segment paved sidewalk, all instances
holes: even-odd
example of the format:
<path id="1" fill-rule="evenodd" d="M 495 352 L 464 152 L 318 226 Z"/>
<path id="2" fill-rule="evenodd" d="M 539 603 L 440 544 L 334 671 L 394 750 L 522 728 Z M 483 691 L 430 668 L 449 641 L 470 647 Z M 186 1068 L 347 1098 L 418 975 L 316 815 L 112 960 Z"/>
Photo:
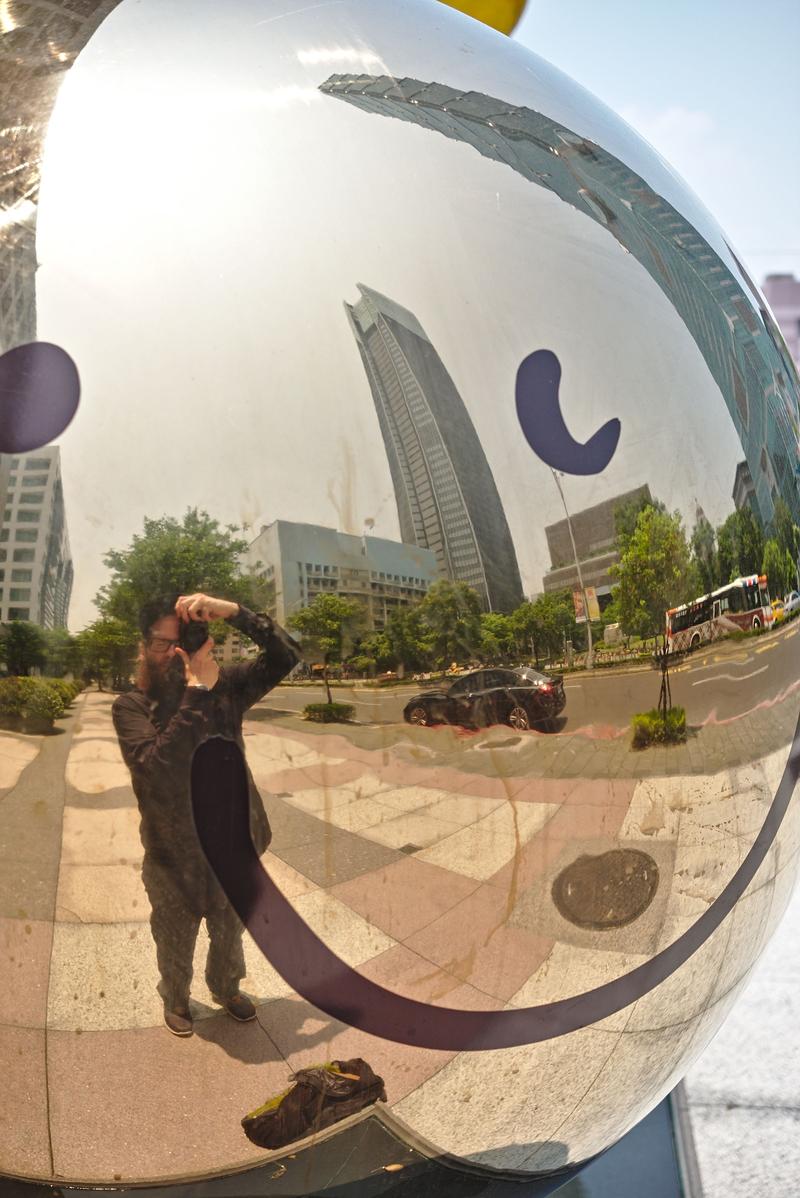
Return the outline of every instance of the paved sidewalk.
<path id="1" fill-rule="evenodd" d="M 0 893 L 0 1049 L 9 1069 L 0 1105 L 0 1171 L 29 1177 L 95 1182 L 174 1179 L 246 1167 L 264 1156 L 242 1136 L 240 1117 L 285 1086 L 289 1072 L 322 1059 L 363 1055 L 386 1080 L 390 1110 L 421 1138 L 445 1151 L 493 1166 L 504 1143 L 501 1168 L 555 1168 L 588 1156 L 631 1124 L 623 1092 L 650 1106 L 675 1084 L 675 1060 L 689 1053 L 738 992 L 742 959 L 762 942 L 785 905 L 800 837 L 797 807 L 748 893 L 746 918 L 731 916 L 689 964 L 647 997 L 595 1026 L 523 1050 L 481 1054 L 480 1103 L 468 1106 L 474 1084 L 468 1056 L 404 1048 L 341 1026 L 294 994 L 246 938 L 247 991 L 258 1004 L 258 1023 L 240 1026 L 218 1011 L 203 983 L 205 932 L 198 938 L 193 995 L 197 1034 L 184 1042 L 164 1030 L 141 866 L 138 812 L 110 719 L 111 696 L 89 692 L 63 734 L 41 739 L 0 734 L 0 855 L 5 883 Z M 244 725 L 248 758 L 267 805 L 275 839 L 264 865 L 307 922 L 343 960 L 386 987 L 428 1003 L 483 1010 L 532 1005 L 582 992 L 631 970 L 688 928 L 719 894 L 754 840 L 781 775 L 797 703 L 775 707 L 761 726 L 710 726 L 674 755 L 664 749 L 633 753 L 624 739 L 601 734 L 519 735 L 500 727 L 476 734 L 445 728 L 314 726 L 259 706 Z M 633 922 L 598 936 L 564 919 L 550 899 L 554 877 L 578 856 L 595 857 L 620 846 L 641 848 L 656 863 L 661 883 L 649 908 Z M 538 1139 L 507 1142 L 515 1127 L 529 1133 L 531 1110 L 538 1111 Z M 443 1127 L 441 1111 L 458 1108 L 459 1119 Z"/>
<path id="2" fill-rule="evenodd" d="M 719 1033 L 688 1075 L 687 1088 L 693 1133 L 702 1177 L 703 1198 L 796 1198 L 800 1193 L 800 888 L 796 888 L 786 916 L 750 980 L 747 988 Z"/>

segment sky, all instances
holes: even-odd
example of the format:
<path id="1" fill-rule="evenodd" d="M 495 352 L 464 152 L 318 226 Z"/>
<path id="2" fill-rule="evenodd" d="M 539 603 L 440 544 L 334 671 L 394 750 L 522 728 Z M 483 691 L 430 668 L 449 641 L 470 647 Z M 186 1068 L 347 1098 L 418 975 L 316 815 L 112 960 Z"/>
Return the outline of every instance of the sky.
<path id="1" fill-rule="evenodd" d="M 343 6 L 282 7 L 253 0 L 198 0 L 189 26 L 181 0 L 142 0 L 120 6 L 87 47 L 65 81 L 45 149 L 37 240 L 39 336 L 60 343 L 74 355 L 83 379 L 82 409 L 59 443 L 75 576 L 70 626 L 79 629 L 96 615 L 91 599 L 106 578 L 101 555 L 129 543 L 145 516 L 180 515 L 192 504 L 253 530 L 279 517 L 360 532 L 372 521 L 376 536 L 400 537 L 391 479 L 370 390 L 344 310 L 364 283 L 413 312 L 450 372 L 482 442 L 513 536 L 526 593 L 538 592 L 549 561 L 543 528 L 564 514 L 551 475 L 521 438 L 513 403 L 515 370 L 526 354 L 545 346 L 558 354 L 563 367 L 562 404 L 573 435 L 584 440 L 612 415 L 623 420 L 619 451 L 603 476 L 564 481 L 573 512 L 648 481 L 654 494 L 689 518 L 697 502 L 716 523 L 729 513 L 734 465 L 744 455 L 698 350 L 653 280 L 598 223 L 475 150 L 408 123 L 370 115 L 318 92 L 331 72 L 359 70 L 440 80 L 545 109 L 627 161 L 699 224 L 724 255 L 720 236 L 662 163 L 583 93 L 526 54 L 521 45 L 548 30 L 544 5 L 525 18 L 515 45 L 443 8 L 365 5 L 357 25 L 342 23 Z M 600 97 L 672 130 L 680 151 L 680 120 L 649 90 L 634 53 L 639 83 L 625 95 Z M 550 60 L 600 92 L 580 62 L 557 62 L 553 49 L 571 40 L 562 8 L 549 26 Z M 685 102 L 690 131 L 721 118 L 698 96 Z M 710 136 L 720 152 L 745 154 L 741 142 Z M 685 136 L 685 151 L 705 159 L 697 138 Z M 739 180 L 730 170 L 724 192 L 736 193 Z M 739 247 L 744 232 L 728 222 L 728 231 Z M 579 15 L 585 44 L 594 37 Z"/>
<path id="2" fill-rule="evenodd" d="M 603 0 L 530 0 L 513 38 L 571 75 L 632 124 L 671 163 L 714 214 L 759 283 L 768 272 L 800 274 L 800 71 L 800 4 L 795 0 L 764 0 L 756 6 L 748 0 Z"/>

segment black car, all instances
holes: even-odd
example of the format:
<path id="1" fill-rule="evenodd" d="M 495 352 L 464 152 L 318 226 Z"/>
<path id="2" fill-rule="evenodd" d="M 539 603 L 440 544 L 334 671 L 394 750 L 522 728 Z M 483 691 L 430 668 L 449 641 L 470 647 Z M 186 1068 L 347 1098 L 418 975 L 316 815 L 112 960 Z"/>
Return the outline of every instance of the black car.
<path id="1" fill-rule="evenodd" d="M 538 723 L 551 723 L 563 709 L 566 701 L 562 677 L 545 675 L 529 668 L 510 669 L 500 668 L 486 668 L 458 678 L 449 688 L 424 691 L 409 701 L 404 710 L 404 719 L 410 723 L 425 726 L 444 723 L 472 727 L 503 723 L 523 731 Z"/>

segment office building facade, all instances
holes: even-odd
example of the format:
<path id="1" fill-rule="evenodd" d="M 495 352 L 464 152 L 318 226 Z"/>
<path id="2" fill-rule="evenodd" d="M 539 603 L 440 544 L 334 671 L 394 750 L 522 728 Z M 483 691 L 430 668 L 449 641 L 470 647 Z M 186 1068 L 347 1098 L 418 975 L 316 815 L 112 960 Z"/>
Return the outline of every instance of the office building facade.
<path id="1" fill-rule="evenodd" d="M 522 602 L 522 588 L 514 546 L 493 475 L 467 409 L 441 359 L 416 317 L 396 302 L 359 283 L 360 301 L 345 307 L 370 387 L 389 463 L 403 542 L 433 551 L 443 576 L 472 586 L 485 610 L 509 611 Z"/>
<path id="2" fill-rule="evenodd" d="M 583 586 L 595 588 L 601 609 L 610 601 L 612 590 L 617 581 L 609 571 L 619 560 L 616 544 L 616 513 L 619 508 L 628 504 L 642 506 L 652 501 L 648 485 L 644 485 L 570 515 L 569 523 L 566 518 L 544 528 L 551 560 L 551 568 L 543 579 L 544 593 L 551 593 L 567 589 L 575 592 L 580 586 L 575 557 L 577 551 Z M 570 533 L 570 522 L 575 543 L 574 553 Z"/>
<path id="3" fill-rule="evenodd" d="M 15 620 L 31 621 L 45 628 L 65 628 L 67 624 L 73 581 L 73 566 L 69 543 L 58 447 L 50 446 L 11 459 L 9 482 L 0 539 L 0 623 Z"/>
<path id="4" fill-rule="evenodd" d="M 383 630 L 392 611 L 421 601 L 440 574 L 436 555 L 430 550 L 374 536 L 355 536 L 317 525 L 278 520 L 262 528 L 249 547 L 243 565 L 254 577 L 265 600 L 264 607 L 280 623 L 285 623 L 296 611 L 309 606 L 319 594 L 333 594 L 358 601 L 364 608 L 366 629 Z"/>

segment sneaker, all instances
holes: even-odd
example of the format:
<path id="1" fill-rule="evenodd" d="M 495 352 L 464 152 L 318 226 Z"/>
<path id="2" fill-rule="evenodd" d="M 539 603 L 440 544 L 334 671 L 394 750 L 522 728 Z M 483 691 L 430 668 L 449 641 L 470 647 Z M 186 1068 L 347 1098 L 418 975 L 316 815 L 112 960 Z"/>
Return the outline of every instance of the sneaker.
<path id="1" fill-rule="evenodd" d="M 215 1002 L 219 1003 L 226 1011 L 230 1015 L 235 1019 L 243 1022 L 252 1020 L 256 1018 L 256 1009 L 251 1000 L 240 992 L 226 999 L 213 996 Z"/>
<path id="2" fill-rule="evenodd" d="M 164 1021 L 166 1026 L 171 1033 L 180 1037 L 190 1037 L 193 1033 L 193 1024 L 192 1017 L 188 1009 L 176 1011 L 172 1011 L 165 1008 L 164 1013 Z"/>

